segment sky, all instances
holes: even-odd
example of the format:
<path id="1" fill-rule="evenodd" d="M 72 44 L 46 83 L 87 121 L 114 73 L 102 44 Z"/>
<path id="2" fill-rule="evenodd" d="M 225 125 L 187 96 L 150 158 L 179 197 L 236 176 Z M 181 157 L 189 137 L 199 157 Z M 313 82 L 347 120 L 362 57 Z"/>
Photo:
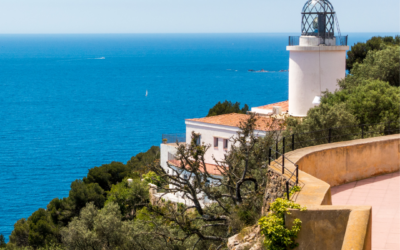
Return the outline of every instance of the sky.
<path id="1" fill-rule="evenodd" d="M 69 33 L 254 33 L 277 32 L 300 32 L 301 22 L 301 10 L 306 0 L 176 0 L 0 0 L 0 34 L 19 34 L 36 33 L 40 34 Z M 330 0 L 337 13 L 342 33 L 347 32 L 399 32 L 400 23 L 400 0 Z"/>

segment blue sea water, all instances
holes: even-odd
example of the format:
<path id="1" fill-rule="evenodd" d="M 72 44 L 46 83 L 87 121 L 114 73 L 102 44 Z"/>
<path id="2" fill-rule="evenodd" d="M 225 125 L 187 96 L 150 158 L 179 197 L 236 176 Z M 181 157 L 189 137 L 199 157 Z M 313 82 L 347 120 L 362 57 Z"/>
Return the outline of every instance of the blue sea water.
<path id="1" fill-rule="evenodd" d="M 19 218 L 26 218 L 38 208 L 44 208 L 54 197 L 67 197 L 71 182 L 86 175 L 89 168 L 114 161 L 127 162 L 133 155 L 145 151 L 153 145 L 160 145 L 162 133 L 177 133 L 185 131 L 184 119 L 206 116 L 210 107 L 219 101 L 230 100 L 246 103 L 251 107 L 287 100 L 288 92 L 288 72 L 277 72 L 288 69 L 288 53 L 286 49 L 289 34 L 165 34 L 143 35 L 0 35 L 0 226 L 0 233 L 8 237 L 13 229 L 13 225 Z M 349 34 L 349 45 L 364 41 L 377 34 Z M 274 71 L 266 73 L 250 73 L 247 69 Z"/>

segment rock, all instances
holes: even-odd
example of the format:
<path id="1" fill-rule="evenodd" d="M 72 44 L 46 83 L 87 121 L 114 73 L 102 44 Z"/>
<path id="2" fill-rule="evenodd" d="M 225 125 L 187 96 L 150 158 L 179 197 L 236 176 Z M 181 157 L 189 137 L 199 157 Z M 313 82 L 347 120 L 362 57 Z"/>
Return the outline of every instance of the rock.
<path id="1" fill-rule="evenodd" d="M 239 245 L 234 247 L 232 250 L 246 250 L 250 249 L 251 246 L 252 248 L 252 244 L 248 242 L 244 242 L 246 243 L 243 243 Z"/>
<path id="2" fill-rule="evenodd" d="M 262 250 L 263 248 L 263 247 L 262 243 L 258 242 L 252 246 L 249 250 Z"/>
<path id="3" fill-rule="evenodd" d="M 232 249 L 236 246 L 240 244 L 240 242 L 238 238 L 238 234 L 237 234 L 233 236 L 228 239 L 228 245 L 227 243 L 228 249 Z"/>
<path id="4" fill-rule="evenodd" d="M 251 234 L 247 236 L 249 240 L 253 240 L 256 236 L 256 234 L 255 233 L 251 233 Z"/>

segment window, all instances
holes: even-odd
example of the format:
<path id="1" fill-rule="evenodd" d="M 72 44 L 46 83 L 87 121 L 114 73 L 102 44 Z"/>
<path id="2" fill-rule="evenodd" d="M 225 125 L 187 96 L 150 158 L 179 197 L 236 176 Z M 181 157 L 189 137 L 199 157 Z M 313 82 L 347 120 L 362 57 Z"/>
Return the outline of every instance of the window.
<path id="1" fill-rule="evenodd" d="M 223 146 L 224 150 L 227 150 L 228 148 L 228 142 L 229 140 L 228 139 L 224 139 L 223 142 Z"/>
<path id="2" fill-rule="evenodd" d="M 214 137 L 214 148 L 217 149 L 218 149 L 218 138 L 216 137 Z"/>
<path id="3" fill-rule="evenodd" d="M 201 135 L 199 135 L 196 142 L 196 145 L 201 145 Z"/>
<path id="4" fill-rule="evenodd" d="M 206 180 L 205 185 L 207 187 L 211 186 L 210 185 L 210 180 Z"/>
<path id="5" fill-rule="evenodd" d="M 188 178 L 187 174 L 184 174 L 184 179 L 187 180 Z"/>

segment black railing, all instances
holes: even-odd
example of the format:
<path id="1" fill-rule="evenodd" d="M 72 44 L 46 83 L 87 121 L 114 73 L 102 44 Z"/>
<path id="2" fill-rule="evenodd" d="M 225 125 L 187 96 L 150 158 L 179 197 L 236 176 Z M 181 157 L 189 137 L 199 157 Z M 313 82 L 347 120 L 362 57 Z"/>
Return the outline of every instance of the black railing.
<path id="1" fill-rule="evenodd" d="M 345 36 L 340 36 L 326 37 L 325 40 L 331 39 L 335 38 L 335 46 L 347 46 L 348 41 L 348 37 L 347 35 Z M 300 36 L 289 36 L 289 46 L 296 46 L 300 45 Z M 325 44 L 328 45 L 332 46 L 333 44 L 328 43 L 330 42 L 325 41 Z M 303 36 L 303 39 L 307 39 L 307 36 Z M 313 39 L 315 38 L 311 36 L 308 38 Z"/>
<path id="2" fill-rule="evenodd" d="M 182 142 L 186 142 L 186 134 L 184 133 L 177 133 L 175 134 L 162 134 L 162 142 L 165 143 L 174 143 L 178 142 L 178 143 Z"/>
<path id="3" fill-rule="evenodd" d="M 293 162 L 289 159 L 283 154 L 277 151 L 276 151 L 270 147 L 269 150 L 269 157 L 268 162 L 269 160 L 269 166 L 271 163 L 271 161 L 273 161 L 282 168 L 282 175 L 285 175 L 285 169 L 289 176 L 286 180 L 286 194 L 288 201 L 290 197 L 289 181 L 290 182 L 294 176 L 295 178 L 295 185 L 293 185 L 293 187 L 298 185 L 298 165 Z M 289 169 L 285 167 L 285 160 L 289 161 L 291 163 L 295 166 L 295 168 L 293 172 Z M 280 162 L 277 161 L 278 157 L 281 156 L 282 161 Z M 274 151 L 275 155 L 275 159 L 271 156 L 273 156 L 272 151 Z"/>
<path id="4" fill-rule="evenodd" d="M 279 140 L 276 141 L 274 146 L 269 148 L 268 163 L 274 162 L 280 166 L 282 170 L 282 175 L 287 171 L 292 174 L 290 176 L 286 181 L 286 186 L 288 187 L 289 182 L 294 176 L 296 177 L 295 182 L 297 186 L 298 182 L 298 165 L 291 161 L 285 154 L 291 151 L 302 148 L 312 146 L 336 142 L 347 141 L 357 139 L 361 139 L 393 134 L 400 134 L 400 126 L 398 121 L 392 122 L 369 124 L 350 125 L 348 126 L 336 127 L 307 132 L 298 133 L 294 133 L 284 136 Z M 295 167 L 294 173 L 285 167 L 285 161 L 292 163 Z M 290 190 L 287 187 L 287 195 L 289 199 Z M 281 162 L 277 161 L 281 156 Z"/>

